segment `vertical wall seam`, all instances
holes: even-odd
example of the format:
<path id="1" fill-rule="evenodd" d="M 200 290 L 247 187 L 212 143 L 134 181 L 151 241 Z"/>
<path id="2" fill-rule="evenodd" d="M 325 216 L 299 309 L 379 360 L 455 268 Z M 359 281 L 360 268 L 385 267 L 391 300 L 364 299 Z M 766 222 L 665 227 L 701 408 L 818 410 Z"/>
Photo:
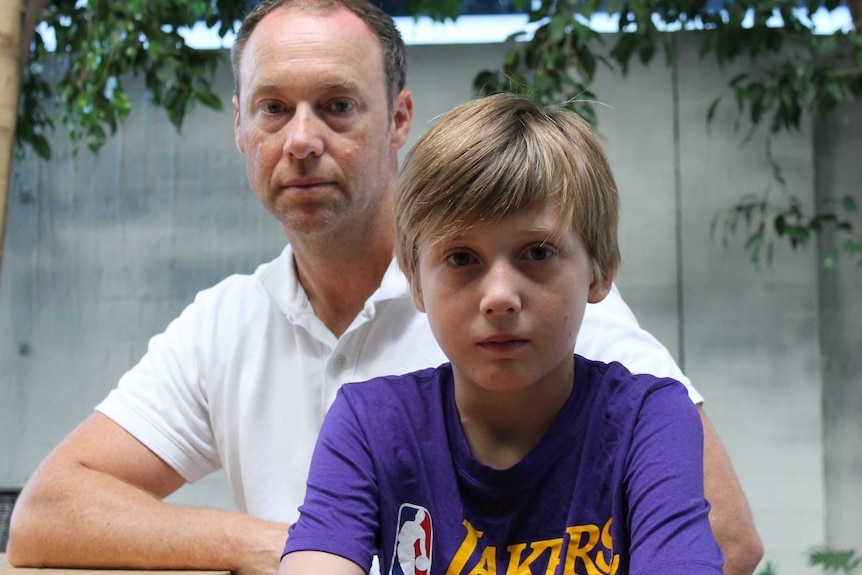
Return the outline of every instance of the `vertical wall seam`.
<path id="1" fill-rule="evenodd" d="M 675 234 L 676 299 L 677 307 L 677 339 L 678 363 L 681 369 L 685 372 L 686 365 L 685 310 L 683 275 L 683 243 L 682 220 L 681 157 L 681 142 L 679 82 L 679 67 L 678 60 L 673 62 L 671 67 L 672 79 L 672 96 L 674 175 Z M 676 44 L 675 38 L 671 41 Z"/>

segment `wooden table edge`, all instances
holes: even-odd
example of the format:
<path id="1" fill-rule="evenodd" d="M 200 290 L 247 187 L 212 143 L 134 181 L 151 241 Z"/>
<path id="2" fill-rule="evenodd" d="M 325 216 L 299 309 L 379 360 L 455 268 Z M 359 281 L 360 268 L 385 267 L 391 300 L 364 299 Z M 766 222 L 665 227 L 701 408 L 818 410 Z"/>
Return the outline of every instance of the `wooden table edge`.
<path id="1" fill-rule="evenodd" d="M 0 575 L 119 575 L 167 575 L 171 574 L 186 575 L 231 575 L 229 570 L 184 570 L 168 569 L 164 570 L 104 569 L 69 568 L 21 568 L 10 566 L 6 553 L 0 553 Z"/>

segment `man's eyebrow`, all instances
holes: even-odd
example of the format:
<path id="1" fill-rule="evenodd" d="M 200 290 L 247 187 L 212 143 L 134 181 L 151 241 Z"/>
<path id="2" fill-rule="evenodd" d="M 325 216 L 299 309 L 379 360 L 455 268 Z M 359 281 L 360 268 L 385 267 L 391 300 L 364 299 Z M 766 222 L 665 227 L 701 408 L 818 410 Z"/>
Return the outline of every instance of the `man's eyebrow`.
<path id="1" fill-rule="evenodd" d="M 261 92 L 269 92 L 280 91 L 284 89 L 284 83 L 262 83 L 254 86 L 250 91 L 254 93 Z"/>
<path id="2" fill-rule="evenodd" d="M 360 83 L 352 79 L 333 79 L 320 82 L 319 86 L 322 91 L 335 91 L 340 90 L 355 91 L 359 91 L 361 87 Z"/>
<path id="3" fill-rule="evenodd" d="M 336 92 L 340 91 L 349 92 L 356 92 L 361 91 L 361 84 L 355 80 L 349 79 L 333 79 L 322 81 L 316 84 L 315 91 L 323 93 L 328 92 Z M 292 84 L 285 82 L 264 82 L 254 86 L 248 91 L 252 94 L 258 94 L 277 93 L 282 92 L 290 88 Z"/>

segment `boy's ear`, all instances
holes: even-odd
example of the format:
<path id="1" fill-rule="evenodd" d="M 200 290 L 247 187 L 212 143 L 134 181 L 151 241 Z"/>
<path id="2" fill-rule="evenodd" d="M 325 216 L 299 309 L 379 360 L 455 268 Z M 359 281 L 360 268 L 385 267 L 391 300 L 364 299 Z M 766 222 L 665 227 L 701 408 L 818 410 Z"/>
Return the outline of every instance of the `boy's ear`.
<path id="1" fill-rule="evenodd" d="M 590 286 L 588 297 L 588 303 L 600 303 L 608 294 L 612 285 L 613 277 L 613 273 L 602 273 L 597 264 L 593 263 L 592 280 Z"/>

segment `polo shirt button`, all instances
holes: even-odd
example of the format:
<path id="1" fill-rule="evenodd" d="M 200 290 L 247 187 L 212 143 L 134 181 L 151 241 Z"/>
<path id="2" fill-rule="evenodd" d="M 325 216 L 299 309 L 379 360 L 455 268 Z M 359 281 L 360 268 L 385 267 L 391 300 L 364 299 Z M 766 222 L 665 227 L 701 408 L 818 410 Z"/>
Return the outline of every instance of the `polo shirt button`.
<path id="1" fill-rule="evenodd" d="M 346 362 L 346 359 L 344 355 L 338 355 L 335 360 L 335 362 L 336 366 L 340 368 L 345 366 Z"/>

